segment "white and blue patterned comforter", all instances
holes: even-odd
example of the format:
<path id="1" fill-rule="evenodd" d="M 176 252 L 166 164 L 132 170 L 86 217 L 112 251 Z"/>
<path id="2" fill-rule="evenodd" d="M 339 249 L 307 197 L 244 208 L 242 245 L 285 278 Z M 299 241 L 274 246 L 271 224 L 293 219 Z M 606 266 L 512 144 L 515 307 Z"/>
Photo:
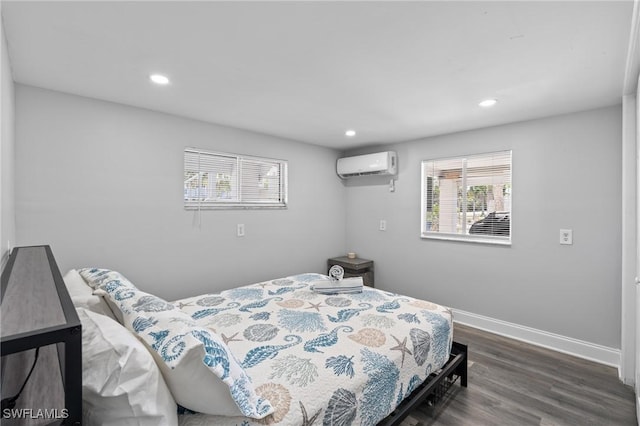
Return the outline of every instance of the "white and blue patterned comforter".
<path id="1" fill-rule="evenodd" d="M 222 425 L 245 426 L 262 424 L 293 425 L 374 425 L 384 418 L 431 373 L 441 368 L 448 359 L 452 343 L 452 314 L 448 308 L 425 301 L 365 287 L 361 294 L 321 295 L 310 290 L 309 283 L 323 276 L 316 274 L 303 274 L 224 291 L 220 293 L 182 299 L 173 303 L 200 325 L 215 331 L 227 344 L 252 380 L 258 394 L 268 399 L 276 409 L 275 413 L 261 420 L 239 417 L 226 417 L 197 414 L 181 415 L 181 425 Z"/>

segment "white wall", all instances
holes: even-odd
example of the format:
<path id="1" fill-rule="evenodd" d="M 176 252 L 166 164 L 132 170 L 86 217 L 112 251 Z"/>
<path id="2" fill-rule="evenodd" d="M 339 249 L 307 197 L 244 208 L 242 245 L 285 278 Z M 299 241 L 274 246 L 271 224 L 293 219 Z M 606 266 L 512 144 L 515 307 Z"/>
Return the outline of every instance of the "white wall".
<path id="1" fill-rule="evenodd" d="M 376 286 L 386 289 L 438 302 L 461 310 L 611 348 L 620 348 L 621 280 L 621 107 L 617 106 L 591 111 L 430 138 L 371 149 L 365 151 L 393 149 L 398 152 L 399 174 L 393 194 L 383 180 L 368 178 L 350 181 L 347 187 L 347 211 L 348 249 L 375 261 Z M 477 153 L 513 149 L 513 192 L 512 246 L 508 247 L 420 239 L 420 160 Z M 562 246 L 558 244 L 560 227 L 573 229 L 574 245 Z M 379 219 L 387 219 L 387 232 L 378 231 Z"/>
<path id="2" fill-rule="evenodd" d="M 622 185 L 621 226 L 622 231 L 621 264 L 621 355 L 620 376 L 625 384 L 633 385 L 635 381 L 636 333 L 636 287 L 635 283 L 637 255 L 637 212 L 636 208 L 637 180 L 637 118 L 638 114 L 636 94 L 623 96 L 622 112 L 623 116 L 623 132 L 621 174 Z"/>
<path id="3" fill-rule="evenodd" d="M 52 246 L 62 272 L 74 267 L 95 266 L 119 270 L 142 288 L 170 299 L 208 292 L 305 271 L 324 272 L 327 258 L 346 252 L 345 190 L 335 172 L 336 151 L 315 146 L 139 109 L 16 84 L 16 203 L 18 244 L 25 245 L 46 243 Z M 182 201 L 183 153 L 184 146 L 284 159 L 289 161 L 289 209 L 276 211 L 250 210 L 203 211 L 199 227 L 197 213 L 184 210 Z M 237 223 L 245 223 L 246 237 L 236 237 Z"/>
<path id="4" fill-rule="evenodd" d="M 0 18 L 0 32 L 1 40 L 0 47 L 1 61 L 0 78 L 1 82 L 0 97 L 0 113 L 1 117 L 0 124 L 0 266 L 4 266 L 8 257 L 9 243 L 14 244 L 15 240 L 14 166 L 15 139 L 14 118 L 15 107 L 14 92 L 14 86 L 2 20 Z"/>

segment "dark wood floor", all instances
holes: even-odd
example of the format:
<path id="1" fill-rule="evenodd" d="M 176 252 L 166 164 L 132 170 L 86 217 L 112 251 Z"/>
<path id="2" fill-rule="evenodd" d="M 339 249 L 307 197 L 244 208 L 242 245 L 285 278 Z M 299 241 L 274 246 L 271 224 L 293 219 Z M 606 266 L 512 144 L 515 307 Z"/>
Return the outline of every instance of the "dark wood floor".
<path id="1" fill-rule="evenodd" d="M 461 388 L 458 381 L 451 389 L 447 397 L 434 406 L 424 404 L 413 412 L 403 421 L 402 426 L 450 425 L 454 426 L 511 425 L 523 426 L 528 425 L 569 425 L 573 426 L 594 425 L 637 425 L 634 394 L 633 389 L 618 381 L 617 369 L 456 324 L 454 331 L 454 339 L 469 346 L 469 376 L 468 388 Z"/>

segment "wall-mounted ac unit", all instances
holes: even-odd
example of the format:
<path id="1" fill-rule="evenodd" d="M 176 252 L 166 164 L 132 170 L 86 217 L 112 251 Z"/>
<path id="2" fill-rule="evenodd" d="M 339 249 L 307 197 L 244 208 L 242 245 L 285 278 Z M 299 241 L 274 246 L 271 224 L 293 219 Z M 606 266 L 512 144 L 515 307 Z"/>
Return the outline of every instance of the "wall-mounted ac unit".
<path id="1" fill-rule="evenodd" d="M 397 161 L 396 152 L 391 151 L 383 152 L 349 157 L 337 159 L 337 174 L 342 178 L 346 178 L 356 176 L 381 175 L 395 175 L 397 172 Z"/>

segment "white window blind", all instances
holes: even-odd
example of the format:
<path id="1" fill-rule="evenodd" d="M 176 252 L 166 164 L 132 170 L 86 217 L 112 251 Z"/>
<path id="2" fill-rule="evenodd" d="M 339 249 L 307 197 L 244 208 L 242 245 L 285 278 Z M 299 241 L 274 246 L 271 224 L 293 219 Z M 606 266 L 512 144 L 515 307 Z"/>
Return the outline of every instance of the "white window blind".
<path id="1" fill-rule="evenodd" d="M 459 157 L 422 161 L 421 230 L 421 237 L 426 238 L 451 239 L 508 244 L 511 240 L 512 213 L 511 208 L 512 186 L 511 178 L 512 170 L 512 151 L 497 152 Z"/>
<path id="2" fill-rule="evenodd" d="M 225 153 L 210 152 L 187 147 L 184 151 L 184 201 L 186 209 L 265 208 L 287 208 L 287 162 L 283 160 L 255 157 Z"/>

